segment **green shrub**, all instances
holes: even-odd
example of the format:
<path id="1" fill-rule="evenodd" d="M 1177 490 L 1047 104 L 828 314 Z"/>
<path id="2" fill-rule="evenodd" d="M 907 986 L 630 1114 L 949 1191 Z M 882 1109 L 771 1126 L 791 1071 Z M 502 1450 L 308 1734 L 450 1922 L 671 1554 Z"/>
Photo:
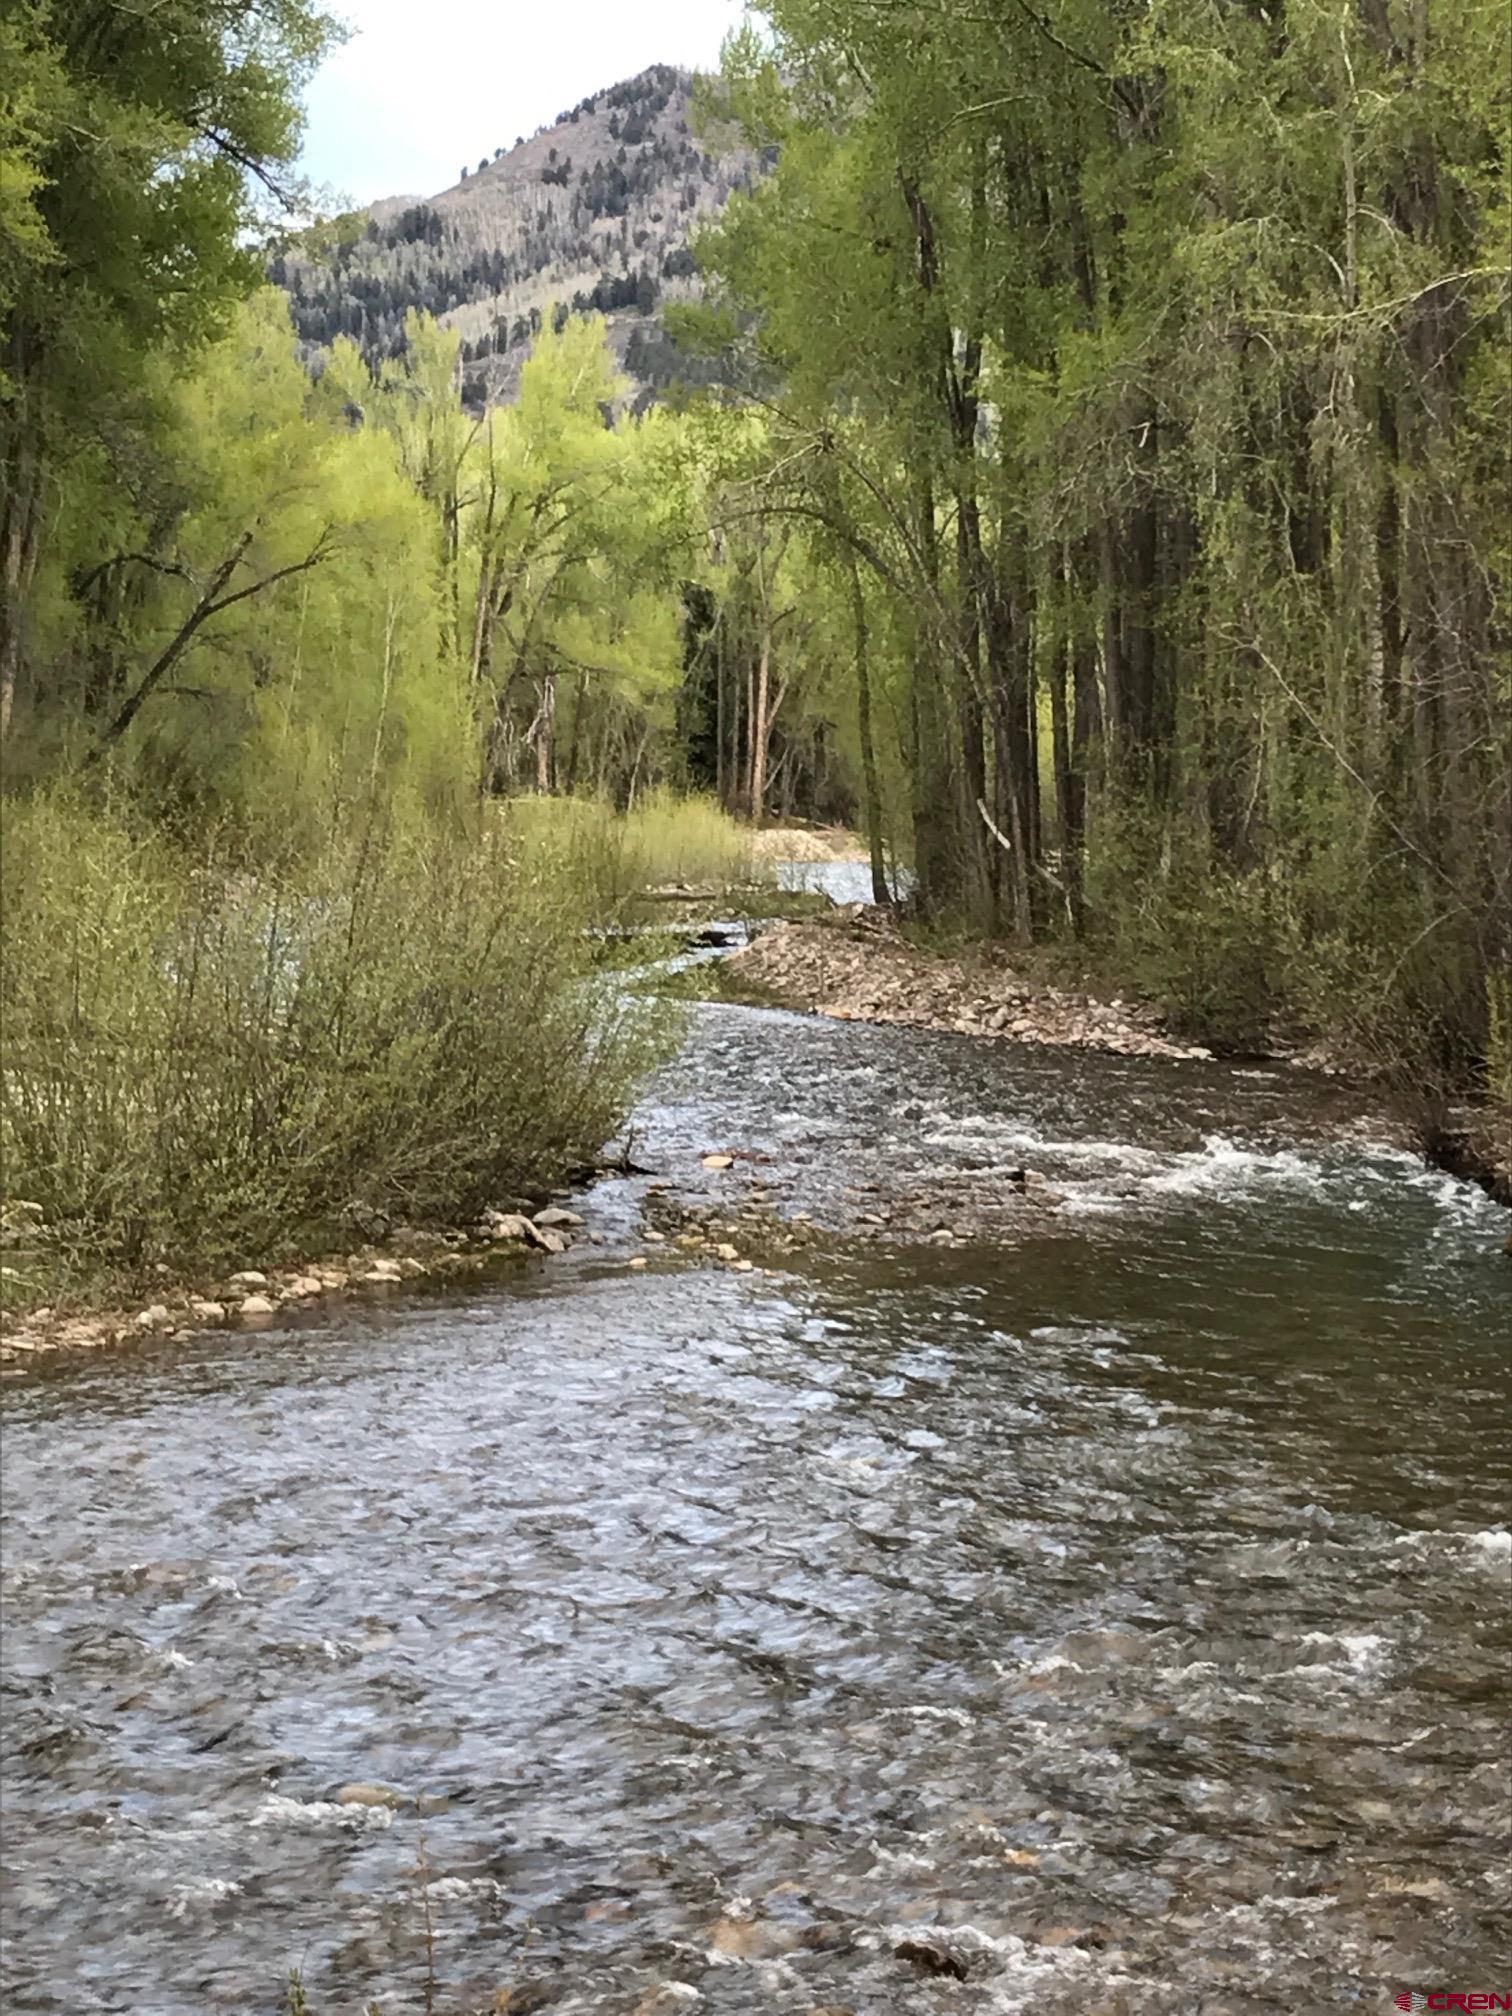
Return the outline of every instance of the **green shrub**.
<path id="1" fill-rule="evenodd" d="M 634 896 L 667 885 L 725 888 L 751 881 L 758 873 L 748 832 L 710 798 L 680 795 L 661 788 L 644 795 L 630 812 L 621 815 L 597 798 L 526 796 L 508 801 L 500 816 L 511 845 L 521 863 L 572 885 L 582 901 L 603 918 Z"/>
<path id="2" fill-rule="evenodd" d="M 756 873 L 750 833 L 708 796 L 681 796 L 663 787 L 642 796 L 624 819 L 625 845 L 633 877 L 642 888 L 670 885 L 730 885 L 752 880 Z"/>
<path id="3" fill-rule="evenodd" d="M 369 830 L 325 846 L 312 862 L 238 875 L 211 857 L 189 864 L 166 842 L 57 798 L 7 808 L 3 874 L 5 1083 L 0 1118 L 6 1194 L 40 1203 L 54 1242 L 77 1274 L 133 1273 L 160 1259 L 182 1268 L 319 1250 L 374 1213 L 415 1222 L 460 1222 L 501 1195 L 538 1190 L 601 1148 L 662 1039 L 653 1009 L 626 999 L 592 969 L 583 889 L 541 860 L 522 865 L 498 830 Z"/>
<path id="4" fill-rule="evenodd" d="M 1292 925 L 1285 883 L 1264 869 L 1240 873 L 1217 863 L 1199 835 L 1177 843 L 1125 814 L 1088 877 L 1088 905 L 1096 926 L 1099 952 L 1119 984 L 1131 986 L 1162 1005 L 1183 1033 L 1233 1051 L 1263 1048 L 1275 1032 L 1275 1022 L 1287 1006 Z"/>

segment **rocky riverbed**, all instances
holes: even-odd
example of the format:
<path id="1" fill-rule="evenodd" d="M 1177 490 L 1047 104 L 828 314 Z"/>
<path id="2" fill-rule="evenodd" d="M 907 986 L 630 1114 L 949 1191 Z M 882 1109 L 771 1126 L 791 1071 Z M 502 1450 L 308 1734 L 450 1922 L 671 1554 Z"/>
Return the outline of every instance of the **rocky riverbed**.
<path id="1" fill-rule="evenodd" d="M 1506 1915 L 1507 1322 L 1512 1286 L 1493 1205 L 1360 1124 L 1356 1091 L 1280 1069 L 1116 1055 L 707 1003 L 634 1117 L 633 1172 L 529 1211 L 531 1225 L 575 1242 L 558 1255 L 521 1236 L 515 1199 L 459 1247 L 406 1255 L 404 1227 L 341 1257 L 348 1285 L 305 1300 L 284 1279 L 204 1284 L 284 1301 L 257 1334 L 133 1331 L 130 1352 L 51 1352 L 5 1381 L 7 1947 L 0 1998 L 33 2016 L 106 2008 L 188 2016 L 282 2008 L 293 1967 L 310 2011 L 546 2011 L 562 2016 L 1006 2015 L 1162 2016 L 1176 1996 L 1218 2014 L 1371 2005 L 1385 1990 L 1494 1981 Z"/>

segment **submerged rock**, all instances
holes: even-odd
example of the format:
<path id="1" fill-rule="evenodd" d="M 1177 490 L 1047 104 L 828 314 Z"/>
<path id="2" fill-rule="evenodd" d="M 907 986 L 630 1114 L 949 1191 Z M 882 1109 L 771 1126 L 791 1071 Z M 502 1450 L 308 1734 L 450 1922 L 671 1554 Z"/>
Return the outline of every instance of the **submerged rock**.
<path id="1" fill-rule="evenodd" d="M 334 1796 L 334 1804 L 345 1806 L 356 1806 L 372 1808 L 397 1808 L 401 1803 L 401 1795 L 392 1788 L 381 1784 L 355 1781 L 339 1787 Z"/>

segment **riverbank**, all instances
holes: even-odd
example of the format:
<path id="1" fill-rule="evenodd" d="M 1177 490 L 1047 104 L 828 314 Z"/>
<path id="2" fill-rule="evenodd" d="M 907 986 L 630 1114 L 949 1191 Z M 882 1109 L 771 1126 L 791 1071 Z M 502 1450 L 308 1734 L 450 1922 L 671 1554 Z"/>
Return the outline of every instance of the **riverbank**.
<path id="1" fill-rule="evenodd" d="M 775 925 L 730 958 L 730 974 L 774 1004 L 843 1021 L 870 1021 L 1027 1043 L 1077 1047 L 1128 1056 L 1207 1061 L 1214 1055 L 1210 1048 L 1180 1039 L 1155 1008 L 1120 997 L 1103 999 L 1029 979 L 992 947 L 965 958 L 927 949 L 907 936 L 893 913 L 867 905 L 844 905 L 828 918 Z"/>
<path id="2" fill-rule="evenodd" d="M 331 1315 L 347 1303 L 466 1280 L 479 1283 L 514 1272 L 530 1262 L 566 1253 L 578 1238 L 584 1218 L 559 1201 L 513 1200 L 514 1209 L 489 1209 L 469 1231 L 440 1232 L 399 1225 L 356 1250 L 288 1265 L 247 1268 L 195 1280 L 174 1276 L 165 1265 L 153 1297 L 54 1308 L 46 1305 L 7 1315 L 0 1336 L 0 1366 L 59 1351 L 79 1351 L 222 1330 L 260 1331 L 298 1314 Z M 48 1230 L 31 1205 L 10 1203 L 4 1228 L 7 1278 L 21 1274 L 16 1264 L 44 1248 Z"/>

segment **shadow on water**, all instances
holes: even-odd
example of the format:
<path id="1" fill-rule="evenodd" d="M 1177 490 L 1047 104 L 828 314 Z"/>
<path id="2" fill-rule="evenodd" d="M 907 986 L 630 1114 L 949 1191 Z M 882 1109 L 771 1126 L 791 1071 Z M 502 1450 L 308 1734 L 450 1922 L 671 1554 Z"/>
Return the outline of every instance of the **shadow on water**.
<path id="1" fill-rule="evenodd" d="M 858 1237 L 764 1275 L 623 1269 L 644 1186 L 608 1183 L 587 1206 L 607 1240 L 508 1292 L 349 1315 L 331 1329 L 201 1339 L 40 1376 L 7 1395 L 5 1685 L 8 2007 L 28 2010 L 269 2009 L 297 1963 L 317 2008 L 422 2006 L 426 1963 L 416 1865 L 423 1833 L 442 2006 L 634 2011 L 660 1983 L 695 1989 L 711 2011 L 1373 2008 L 1400 1987 L 1506 1987 L 1512 1285 L 1490 1205 L 1363 1134 L 1337 1096 L 1287 1079 L 1168 1069 L 710 1007 L 644 1111 L 642 1153 L 698 1198 L 781 1176 L 786 1202 L 842 1228 L 871 1203 L 935 1187 L 968 1244 L 891 1246 Z M 1016 1219 L 1000 1178 L 1025 1162 L 1045 1170 L 1062 1203 Z M 699 1154 L 733 1143 L 773 1159 L 706 1176 Z"/>

